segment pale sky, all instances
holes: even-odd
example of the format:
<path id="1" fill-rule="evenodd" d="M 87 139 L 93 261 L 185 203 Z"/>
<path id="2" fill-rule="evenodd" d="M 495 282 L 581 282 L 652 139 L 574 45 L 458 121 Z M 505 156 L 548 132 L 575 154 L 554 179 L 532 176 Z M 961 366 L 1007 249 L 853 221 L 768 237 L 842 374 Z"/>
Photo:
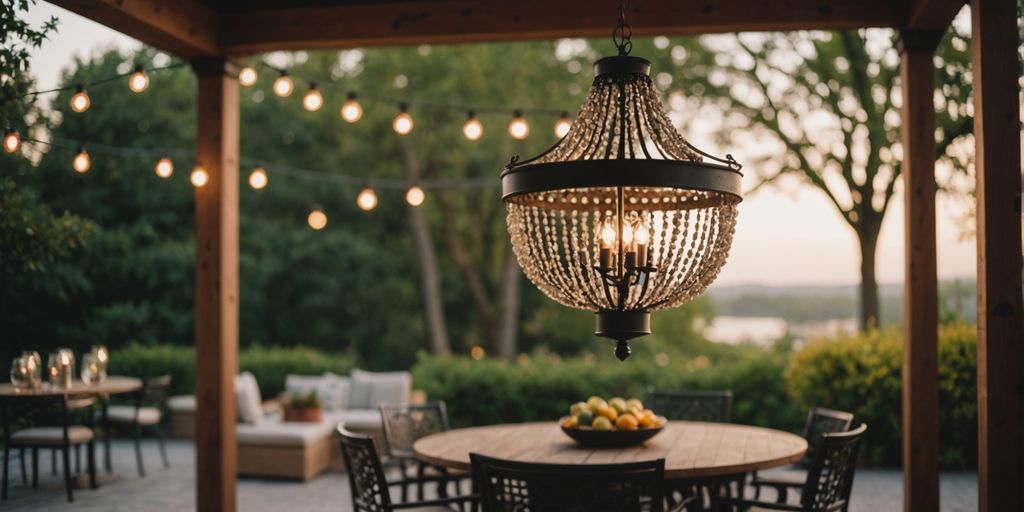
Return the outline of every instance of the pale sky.
<path id="1" fill-rule="evenodd" d="M 729 260 L 715 284 L 829 285 L 858 283 L 859 279 L 859 253 L 853 233 L 821 192 L 794 182 L 760 190 L 744 198 Z M 57 86 L 63 69 L 69 66 L 76 55 L 85 56 L 100 49 L 114 47 L 133 48 L 141 43 L 49 3 L 39 3 L 30 14 L 30 21 L 37 25 L 53 14 L 60 19 L 59 32 L 32 54 L 32 69 L 40 88 L 46 89 Z M 940 278 L 975 276 L 975 240 L 961 240 L 960 216 L 964 206 L 940 196 L 938 202 L 938 266 Z M 902 188 L 898 187 L 881 233 L 877 260 L 878 278 L 882 283 L 901 282 L 903 277 L 903 227 Z M 695 141 L 701 141 L 701 134 L 692 134 Z"/>

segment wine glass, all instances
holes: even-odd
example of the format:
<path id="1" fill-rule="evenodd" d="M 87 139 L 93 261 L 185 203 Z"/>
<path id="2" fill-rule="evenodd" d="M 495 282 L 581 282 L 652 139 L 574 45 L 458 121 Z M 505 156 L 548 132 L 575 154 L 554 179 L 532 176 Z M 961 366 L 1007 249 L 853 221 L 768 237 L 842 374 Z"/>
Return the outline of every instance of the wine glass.
<path id="1" fill-rule="evenodd" d="M 98 383 L 100 380 L 100 364 L 97 357 L 94 354 L 91 353 L 83 355 L 80 376 L 81 380 L 87 385 L 92 385 Z"/>
<path id="2" fill-rule="evenodd" d="M 35 351 L 23 351 L 22 356 L 29 359 L 30 381 L 32 389 L 37 389 L 41 386 L 42 362 L 39 353 Z"/>
<path id="3" fill-rule="evenodd" d="M 98 381 L 102 382 L 106 379 L 109 360 L 109 350 L 103 345 L 92 345 L 90 353 L 95 357 L 98 367 Z"/>
<path id="4" fill-rule="evenodd" d="M 31 388 L 31 378 L 30 361 L 28 357 L 24 356 L 18 356 L 13 359 L 10 372 L 11 384 L 19 391 Z"/>

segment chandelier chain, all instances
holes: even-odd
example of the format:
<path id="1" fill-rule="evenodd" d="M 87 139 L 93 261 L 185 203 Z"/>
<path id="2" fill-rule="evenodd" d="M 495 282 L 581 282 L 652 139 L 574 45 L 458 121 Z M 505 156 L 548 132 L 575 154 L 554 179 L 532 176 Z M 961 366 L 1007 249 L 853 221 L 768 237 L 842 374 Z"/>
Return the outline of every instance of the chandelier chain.
<path id="1" fill-rule="evenodd" d="M 632 46 L 631 38 L 632 32 L 630 25 L 626 23 L 625 16 L 626 11 L 625 0 L 620 1 L 620 14 L 618 26 L 613 32 L 613 41 L 618 51 L 618 56 L 626 56 L 631 52 Z"/>

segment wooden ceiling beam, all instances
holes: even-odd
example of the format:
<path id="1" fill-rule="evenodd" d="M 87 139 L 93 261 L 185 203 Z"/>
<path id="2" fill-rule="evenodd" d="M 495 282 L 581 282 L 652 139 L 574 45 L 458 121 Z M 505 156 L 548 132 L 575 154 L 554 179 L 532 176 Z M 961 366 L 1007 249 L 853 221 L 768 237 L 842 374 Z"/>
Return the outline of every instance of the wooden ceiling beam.
<path id="1" fill-rule="evenodd" d="M 183 58 L 193 58 L 220 54 L 220 49 L 217 43 L 219 20 L 216 12 L 196 0 L 176 0 L 172 1 L 150 0 L 48 0 L 52 3 L 150 45 Z"/>
<path id="2" fill-rule="evenodd" d="M 966 5 L 966 0 L 909 0 L 908 5 L 907 19 L 901 28 L 911 30 L 945 32 L 961 9 Z"/>
<path id="3" fill-rule="evenodd" d="M 461 1 L 455 0 L 426 0 L 413 2 L 390 2 L 229 12 L 222 13 L 220 41 L 222 48 L 232 54 L 257 53 L 266 51 L 370 46 L 456 43 L 548 39 L 567 37 L 609 37 L 617 21 L 617 7 L 612 1 L 597 5 L 591 0 L 526 0 L 518 1 L 496 0 Z M 852 29 L 866 27 L 899 27 L 906 18 L 906 4 L 889 0 L 715 0 L 684 1 L 672 0 L 634 0 L 628 4 L 627 20 L 637 36 L 676 35 L 746 31 L 782 31 L 812 29 Z"/>

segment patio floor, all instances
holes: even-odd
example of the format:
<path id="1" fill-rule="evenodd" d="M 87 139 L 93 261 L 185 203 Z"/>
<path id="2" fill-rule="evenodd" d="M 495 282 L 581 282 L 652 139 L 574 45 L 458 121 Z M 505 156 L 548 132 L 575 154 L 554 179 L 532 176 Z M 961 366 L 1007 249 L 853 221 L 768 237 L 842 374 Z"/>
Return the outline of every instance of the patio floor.
<path id="1" fill-rule="evenodd" d="M 76 490 L 74 503 L 66 503 L 62 478 L 50 475 L 50 457 L 48 453 L 40 454 L 40 488 L 34 490 L 21 484 L 17 458 L 12 456 L 9 497 L 1 507 L 8 511 L 64 510 L 87 511 L 189 511 L 194 509 L 194 452 L 192 444 L 186 441 L 171 441 L 168 447 L 171 469 L 162 468 L 155 441 L 146 442 L 143 448 L 148 477 L 140 478 L 136 472 L 133 447 L 129 441 L 117 440 L 114 446 L 114 466 L 116 475 L 113 480 L 102 481 L 98 490 L 82 489 Z M 351 510 L 347 477 L 342 473 L 327 473 L 305 484 L 293 482 L 253 479 L 239 479 L 239 511 L 293 512 Z M 902 507 L 902 476 L 898 470 L 862 469 L 857 472 L 850 510 L 854 512 L 900 511 Z M 976 473 L 942 473 L 941 478 L 941 502 L 943 511 L 957 512 L 977 510 Z"/>

